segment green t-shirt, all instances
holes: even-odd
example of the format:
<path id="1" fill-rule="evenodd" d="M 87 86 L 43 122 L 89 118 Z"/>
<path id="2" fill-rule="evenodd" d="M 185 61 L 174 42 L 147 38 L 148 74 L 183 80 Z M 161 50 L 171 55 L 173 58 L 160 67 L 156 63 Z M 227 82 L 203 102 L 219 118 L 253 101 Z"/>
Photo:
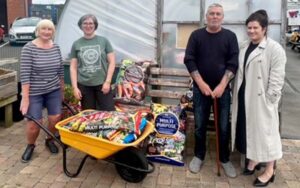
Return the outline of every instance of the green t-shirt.
<path id="1" fill-rule="evenodd" d="M 73 43 L 71 51 L 70 58 L 76 58 L 78 61 L 77 70 L 78 78 L 78 82 L 83 85 L 90 86 L 95 86 L 103 84 L 106 78 L 107 70 L 108 69 L 107 54 L 113 52 L 113 49 L 110 43 L 106 38 L 97 35 L 91 39 L 87 39 L 83 37 L 77 40 Z"/>

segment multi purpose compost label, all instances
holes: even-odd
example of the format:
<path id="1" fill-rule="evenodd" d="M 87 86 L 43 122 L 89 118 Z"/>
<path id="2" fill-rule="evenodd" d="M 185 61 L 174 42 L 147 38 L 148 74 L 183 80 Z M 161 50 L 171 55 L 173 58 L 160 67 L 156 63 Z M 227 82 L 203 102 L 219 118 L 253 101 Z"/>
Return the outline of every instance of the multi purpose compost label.
<path id="1" fill-rule="evenodd" d="M 155 119 L 155 128 L 158 133 L 166 135 L 173 135 L 178 131 L 179 125 L 179 121 L 176 115 L 172 113 L 168 112 L 166 112 L 164 113 L 158 114 Z"/>

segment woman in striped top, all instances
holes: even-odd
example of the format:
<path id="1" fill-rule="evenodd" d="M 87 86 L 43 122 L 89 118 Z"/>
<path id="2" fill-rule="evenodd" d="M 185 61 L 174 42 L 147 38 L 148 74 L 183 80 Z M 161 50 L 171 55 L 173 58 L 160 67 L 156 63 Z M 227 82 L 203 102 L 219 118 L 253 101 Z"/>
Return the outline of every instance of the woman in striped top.
<path id="1" fill-rule="evenodd" d="M 62 61 L 61 52 L 59 46 L 53 43 L 53 38 L 55 30 L 53 22 L 45 19 L 40 21 L 37 26 L 36 33 L 37 38 L 34 40 L 28 43 L 23 47 L 21 55 L 21 71 L 20 76 L 22 87 L 22 99 L 20 107 L 21 113 L 29 115 L 42 122 L 42 114 L 43 108 L 46 108 L 48 113 L 48 128 L 52 133 L 56 133 L 55 124 L 60 120 L 61 108 L 61 103 L 63 98 L 64 78 L 64 71 Z M 31 158 L 35 146 L 35 142 L 39 134 L 39 129 L 34 122 L 28 120 L 26 123 L 27 146 L 22 158 L 22 162 L 28 162 Z M 45 144 L 51 153 L 58 153 L 58 149 L 52 138 L 46 138 Z"/>

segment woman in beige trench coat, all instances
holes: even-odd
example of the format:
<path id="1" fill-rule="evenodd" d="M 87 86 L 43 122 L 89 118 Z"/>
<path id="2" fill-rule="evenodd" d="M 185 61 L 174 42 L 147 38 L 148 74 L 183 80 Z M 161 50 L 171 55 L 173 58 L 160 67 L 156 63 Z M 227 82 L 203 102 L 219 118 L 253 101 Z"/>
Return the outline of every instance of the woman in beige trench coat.
<path id="1" fill-rule="evenodd" d="M 243 173 L 245 175 L 253 175 L 256 165 L 263 161 L 267 163 L 265 171 L 253 183 L 254 186 L 267 186 L 269 182 L 273 182 L 275 177 L 275 160 L 282 158 L 282 150 L 281 141 L 279 130 L 278 104 L 281 96 L 281 92 L 284 83 L 286 56 L 284 49 L 276 42 L 267 36 L 268 16 L 264 10 L 259 10 L 249 16 L 250 17 L 246 20 L 247 32 L 250 40 L 240 45 L 239 68 L 236 74 L 233 92 L 232 117 L 232 146 L 242 141 L 235 138 L 236 134 L 236 129 L 241 126 L 241 122 L 245 124 L 245 143 L 246 157 L 250 160 Z M 244 114 L 243 118 L 239 118 L 240 114 Z"/>

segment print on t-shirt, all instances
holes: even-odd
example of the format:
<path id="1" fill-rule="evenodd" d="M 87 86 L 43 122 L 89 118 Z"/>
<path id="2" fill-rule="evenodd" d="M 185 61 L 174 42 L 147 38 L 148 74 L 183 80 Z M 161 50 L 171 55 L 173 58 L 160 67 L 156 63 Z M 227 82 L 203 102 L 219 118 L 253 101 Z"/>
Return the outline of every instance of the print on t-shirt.
<path id="1" fill-rule="evenodd" d="M 81 47 L 80 52 L 80 56 L 82 64 L 83 71 L 86 72 L 92 73 L 97 71 L 101 69 L 101 50 L 100 45 L 94 45 L 92 46 L 87 46 Z"/>

